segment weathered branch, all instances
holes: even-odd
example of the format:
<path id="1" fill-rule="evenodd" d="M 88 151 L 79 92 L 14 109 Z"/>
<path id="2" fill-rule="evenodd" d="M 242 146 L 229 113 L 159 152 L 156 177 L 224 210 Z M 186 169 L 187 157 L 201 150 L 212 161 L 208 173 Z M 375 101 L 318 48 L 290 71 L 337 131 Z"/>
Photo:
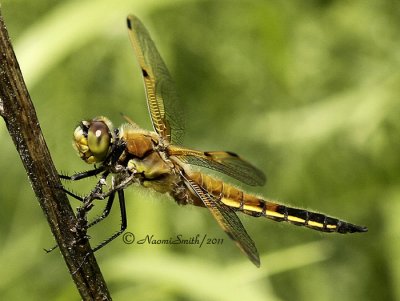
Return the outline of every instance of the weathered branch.
<path id="1" fill-rule="evenodd" d="M 111 300 L 107 287 L 96 261 L 92 253 L 86 256 L 91 249 L 88 242 L 77 243 L 76 233 L 72 230 L 76 224 L 76 218 L 64 192 L 58 188 L 61 184 L 40 128 L 38 119 L 25 84 L 6 29 L 3 18 L 0 11 L 0 115 L 4 118 L 7 128 L 20 156 L 40 205 L 46 217 L 73 279 L 83 300 Z"/>

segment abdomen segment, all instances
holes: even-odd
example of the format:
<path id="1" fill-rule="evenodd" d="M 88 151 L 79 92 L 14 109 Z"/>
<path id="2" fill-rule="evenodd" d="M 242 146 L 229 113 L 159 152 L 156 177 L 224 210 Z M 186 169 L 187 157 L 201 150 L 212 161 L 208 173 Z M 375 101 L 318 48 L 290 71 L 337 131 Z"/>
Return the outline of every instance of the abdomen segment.
<path id="1" fill-rule="evenodd" d="M 296 208 L 286 206 L 248 194 L 243 191 L 221 181 L 204 174 L 197 172 L 189 172 L 190 178 L 219 201 L 228 206 L 236 210 L 255 217 L 262 216 L 280 222 L 284 221 L 299 226 L 304 226 L 308 228 L 324 232 L 352 233 L 355 232 L 366 232 L 367 228 L 362 226 L 358 226 L 341 220 L 318 213 Z"/>

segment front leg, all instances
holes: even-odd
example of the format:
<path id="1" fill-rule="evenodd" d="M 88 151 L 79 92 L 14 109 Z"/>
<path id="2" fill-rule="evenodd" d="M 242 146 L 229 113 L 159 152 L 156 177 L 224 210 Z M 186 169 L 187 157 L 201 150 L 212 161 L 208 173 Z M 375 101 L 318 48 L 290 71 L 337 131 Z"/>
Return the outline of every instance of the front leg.
<path id="1" fill-rule="evenodd" d="M 125 204 L 124 191 L 122 190 L 117 190 L 119 202 L 120 207 L 121 221 L 120 229 L 111 236 L 106 239 L 103 241 L 92 250 L 93 253 L 97 251 L 115 239 L 125 231 L 127 227 L 127 223 L 126 210 Z M 107 207 L 109 207 L 105 209 L 109 211 L 103 213 L 104 217 L 100 218 L 96 223 L 103 219 L 108 215 L 110 208 L 111 210 L 112 203 L 114 199 L 115 193 L 115 189 L 110 195 L 109 204 L 107 204 Z M 92 223 L 88 226 L 94 225 L 95 223 Z"/>
<path id="2" fill-rule="evenodd" d="M 76 233 L 77 238 L 77 242 L 87 238 L 86 233 L 88 228 L 94 224 L 93 222 L 88 225 L 87 218 L 87 214 L 93 206 L 93 201 L 96 199 L 105 199 L 112 191 L 105 193 L 102 192 L 102 186 L 105 185 L 106 179 L 110 172 L 105 171 L 95 186 L 89 194 L 85 198 L 72 192 L 62 186 L 58 188 L 64 191 L 65 193 L 83 203 L 83 205 L 77 208 L 77 215 L 76 213 L 77 220 L 75 225 L 72 231 Z M 85 172 L 77 173 L 71 176 L 60 175 L 60 179 L 61 178 L 74 181 L 75 180 L 79 180 L 88 177 L 93 176 L 101 172 L 104 169 L 96 169 L 91 171 Z M 103 212 L 103 218 L 107 216 L 112 204 L 113 196 L 108 202 L 106 208 L 108 208 L 107 213 Z M 48 253 L 58 247 L 57 245 L 49 249 L 43 249 Z"/>
<path id="3" fill-rule="evenodd" d="M 77 233 L 79 240 L 87 239 L 88 238 L 86 234 L 88 228 L 90 228 L 104 219 L 108 216 L 112 208 L 116 192 L 118 195 L 121 218 L 121 222 L 120 229 L 111 236 L 106 239 L 94 248 L 93 248 L 92 252 L 95 252 L 103 247 L 109 243 L 120 235 L 126 230 L 127 226 L 127 221 L 125 204 L 124 191 L 122 190 L 120 185 L 117 185 L 118 188 L 114 188 L 110 189 L 107 193 L 102 194 L 101 198 L 109 197 L 105 208 L 102 214 L 90 223 L 88 225 L 86 218 L 86 212 L 84 206 L 78 208 L 78 214 L 77 212 L 78 220 L 75 229 L 74 229 Z"/>
<path id="4" fill-rule="evenodd" d="M 110 173 L 109 171 L 105 171 L 103 167 L 89 171 L 78 173 L 71 176 L 62 176 L 63 179 L 71 180 L 73 181 L 78 180 L 96 175 L 103 171 L 103 173 L 93 189 L 91 191 L 86 197 L 82 197 L 75 194 L 69 191 L 63 187 L 62 189 L 69 195 L 83 203 L 82 206 L 78 207 L 76 216 L 77 220 L 75 226 L 73 230 L 77 236 L 77 242 L 87 238 L 86 235 L 88 227 L 87 214 L 93 207 L 93 201 L 96 199 L 104 199 L 103 186 L 106 185 L 106 179 Z"/>
<path id="5" fill-rule="evenodd" d="M 102 174 L 102 176 L 101 177 L 87 197 L 82 197 L 72 192 L 65 188 L 66 187 L 61 186 L 61 189 L 70 196 L 86 204 L 86 207 L 89 207 L 89 203 L 90 203 L 95 199 L 103 199 L 102 195 L 102 188 L 106 183 L 106 179 L 110 172 L 106 171 Z M 58 176 L 62 179 L 69 180 L 73 181 L 78 180 L 96 175 L 102 171 L 104 170 L 102 169 L 96 169 L 94 170 L 77 173 L 71 176 L 64 175 L 60 175 Z"/>
<path id="6" fill-rule="evenodd" d="M 71 176 L 63 175 L 60 174 L 59 177 L 62 179 L 67 180 L 71 180 L 73 181 L 82 179 L 90 177 L 95 176 L 105 170 L 105 168 L 106 167 L 102 166 L 98 168 L 96 168 L 92 170 L 76 173 Z"/>
<path id="7" fill-rule="evenodd" d="M 106 186 L 106 179 L 110 172 L 109 171 L 105 171 L 90 193 L 84 198 L 83 199 L 83 205 L 77 209 L 77 223 L 76 225 L 77 231 L 84 233 L 84 235 L 86 235 L 87 225 L 87 214 L 93 207 L 93 201 L 96 199 L 103 199 L 106 197 L 104 194 L 102 189 L 105 184 Z"/>

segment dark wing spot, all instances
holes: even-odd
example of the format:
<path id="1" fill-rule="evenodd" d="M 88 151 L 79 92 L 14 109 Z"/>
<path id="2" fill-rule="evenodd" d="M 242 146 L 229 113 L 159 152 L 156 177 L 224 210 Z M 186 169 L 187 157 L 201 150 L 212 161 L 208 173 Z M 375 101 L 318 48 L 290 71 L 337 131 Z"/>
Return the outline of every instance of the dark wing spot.
<path id="1" fill-rule="evenodd" d="M 128 16 L 127 21 L 127 27 L 131 30 L 132 30 L 132 26 L 130 18 Z"/>
<path id="2" fill-rule="evenodd" d="M 147 78 L 149 76 L 147 71 L 144 69 L 142 69 L 142 75 Z"/>
<path id="3" fill-rule="evenodd" d="M 234 157 L 239 157 L 236 153 L 228 151 L 225 152 Z"/>

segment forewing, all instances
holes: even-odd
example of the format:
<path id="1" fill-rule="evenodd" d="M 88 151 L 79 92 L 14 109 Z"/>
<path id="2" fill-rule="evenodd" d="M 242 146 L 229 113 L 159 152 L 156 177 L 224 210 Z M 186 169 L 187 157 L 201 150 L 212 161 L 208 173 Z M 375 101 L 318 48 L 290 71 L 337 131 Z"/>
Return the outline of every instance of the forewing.
<path id="1" fill-rule="evenodd" d="M 185 181 L 191 188 L 209 210 L 218 223 L 228 235 L 236 244 L 247 257 L 258 267 L 260 266 L 260 262 L 259 255 L 254 242 L 250 237 L 239 219 L 233 209 L 225 205 L 215 198 L 196 183 L 185 176 L 184 177 Z"/>
<path id="2" fill-rule="evenodd" d="M 159 53 L 147 30 L 141 22 L 136 16 L 130 15 L 127 19 L 128 31 L 135 53 L 142 71 L 146 93 L 148 107 L 154 129 L 160 136 L 173 143 L 179 143 L 183 133 L 183 120 L 181 108 L 178 106 L 175 85 L 166 66 Z"/>
<path id="3" fill-rule="evenodd" d="M 230 176 L 246 184 L 254 186 L 261 186 L 265 184 L 266 180 L 264 173 L 246 161 L 236 154 L 231 152 L 217 151 L 212 151 L 204 152 L 192 150 L 174 146 L 169 146 L 168 151 L 170 156 L 175 156 L 184 163 L 191 164 L 212 169 Z"/>

